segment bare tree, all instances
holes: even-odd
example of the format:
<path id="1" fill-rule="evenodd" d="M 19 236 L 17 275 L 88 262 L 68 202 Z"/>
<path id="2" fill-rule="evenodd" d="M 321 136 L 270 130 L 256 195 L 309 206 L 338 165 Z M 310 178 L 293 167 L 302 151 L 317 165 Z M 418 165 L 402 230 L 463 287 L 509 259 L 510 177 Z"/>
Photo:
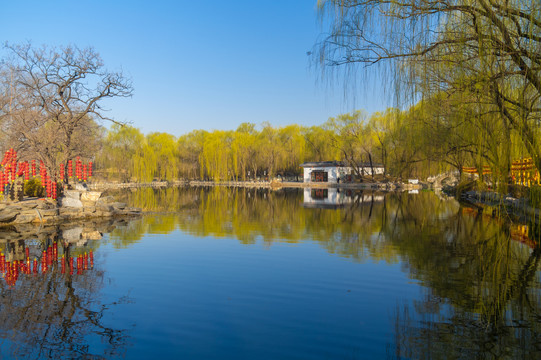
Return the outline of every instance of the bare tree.
<path id="1" fill-rule="evenodd" d="M 22 155 L 35 156 L 44 162 L 50 170 L 55 171 L 58 165 L 75 156 L 89 156 L 88 151 L 85 147 L 93 135 L 100 134 L 95 121 L 105 120 L 119 123 L 106 115 L 102 100 L 118 97 L 131 97 L 133 90 L 131 81 L 120 72 L 107 71 L 99 54 L 92 48 L 80 49 L 74 46 L 55 48 L 44 47 L 36 48 L 30 44 L 18 45 L 5 44 L 10 56 L 5 62 L 2 79 L 4 99 L 0 116 L 3 121 L 3 129 L 14 146 L 22 151 Z"/>

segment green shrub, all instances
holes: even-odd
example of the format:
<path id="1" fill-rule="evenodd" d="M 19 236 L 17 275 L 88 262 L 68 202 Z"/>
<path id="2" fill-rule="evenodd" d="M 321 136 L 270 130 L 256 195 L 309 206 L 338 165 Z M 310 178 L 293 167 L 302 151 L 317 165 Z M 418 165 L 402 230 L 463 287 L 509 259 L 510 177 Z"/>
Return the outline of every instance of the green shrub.
<path id="1" fill-rule="evenodd" d="M 34 178 L 24 182 L 24 192 L 25 196 L 34 197 L 43 197 L 45 192 L 45 190 L 41 183 L 40 179 L 36 178 Z"/>

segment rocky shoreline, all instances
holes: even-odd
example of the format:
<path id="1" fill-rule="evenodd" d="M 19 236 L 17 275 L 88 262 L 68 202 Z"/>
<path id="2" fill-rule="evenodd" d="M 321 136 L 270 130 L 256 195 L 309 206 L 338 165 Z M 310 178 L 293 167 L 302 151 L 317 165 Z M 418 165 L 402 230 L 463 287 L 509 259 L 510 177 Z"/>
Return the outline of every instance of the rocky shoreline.
<path id="1" fill-rule="evenodd" d="M 159 188 L 175 186 L 209 187 L 218 186 L 233 187 L 256 188 L 270 188 L 274 189 L 285 188 L 333 188 L 356 189 L 362 190 L 367 189 L 390 191 L 397 190 L 418 190 L 423 188 L 424 184 L 412 184 L 397 182 L 375 182 L 353 183 L 334 183 L 312 182 L 308 183 L 302 182 L 270 181 L 223 181 L 217 182 L 213 181 L 193 180 L 187 181 L 174 181 L 170 182 L 164 181 L 158 181 L 147 183 L 136 183 L 138 182 L 123 183 L 95 182 L 88 185 L 89 189 L 102 191 L 116 189 L 154 188 Z"/>
<path id="2" fill-rule="evenodd" d="M 56 223 L 74 220 L 80 220 L 96 218 L 109 218 L 131 216 L 137 216 L 143 213 L 141 209 L 128 207 L 125 203 L 116 202 L 113 198 L 108 196 L 103 197 L 101 192 L 82 190 L 66 190 L 63 197 L 56 200 L 41 198 L 27 198 L 21 201 L 9 201 L 0 203 L 0 227 L 13 225 L 34 223 L 38 224 L 43 223 Z"/>
<path id="3" fill-rule="evenodd" d="M 491 210 L 495 216 L 495 213 L 504 213 L 515 218 L 526 220 L 532 220 L 537 223 L 541 223 L 541 209 L 530 206 L 528 199 L 522 198 L 516 198 L 509 195 L 504 195 L 494 192 L 467 191 L 460 194 L 458 201 L 464 202 L 473 206 L 482 211 Z"/>

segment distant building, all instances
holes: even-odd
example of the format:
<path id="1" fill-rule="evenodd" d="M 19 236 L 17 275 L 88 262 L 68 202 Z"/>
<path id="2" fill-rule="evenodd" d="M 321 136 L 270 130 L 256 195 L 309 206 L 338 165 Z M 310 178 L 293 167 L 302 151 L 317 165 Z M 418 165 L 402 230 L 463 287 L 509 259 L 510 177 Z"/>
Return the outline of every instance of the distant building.
<path id="1" fill-rule="evenodd" d="M 351 167 L 344 162 L 340 161 L 324 161 L 320 162 L 306 162 L 300 165 L 304 170 L 303 182 L 317 182 L 338 183 L 340 178 L 340 182 L 350 182 L 356 174 Z M 362 163 L 359 168 L 359 173 L 366 175 L 372 175 L 372 168 L 369 163 Z M 381 164 L 373 164 L 374 174 L 384 174 L 384 166 Z"/>

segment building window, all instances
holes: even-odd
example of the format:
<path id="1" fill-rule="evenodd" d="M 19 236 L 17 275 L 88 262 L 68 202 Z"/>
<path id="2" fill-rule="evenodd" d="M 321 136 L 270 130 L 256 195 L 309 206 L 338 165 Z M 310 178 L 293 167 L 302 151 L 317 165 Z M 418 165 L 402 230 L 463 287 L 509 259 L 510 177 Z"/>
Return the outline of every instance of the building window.
<path id="1" fill-rule="evenodd" d="M 312 171 L 311 174 L 311 181 L 314 182 L 327 182 L 328 180 L 328 172 L 319 170 L 315 171 Z"/>

